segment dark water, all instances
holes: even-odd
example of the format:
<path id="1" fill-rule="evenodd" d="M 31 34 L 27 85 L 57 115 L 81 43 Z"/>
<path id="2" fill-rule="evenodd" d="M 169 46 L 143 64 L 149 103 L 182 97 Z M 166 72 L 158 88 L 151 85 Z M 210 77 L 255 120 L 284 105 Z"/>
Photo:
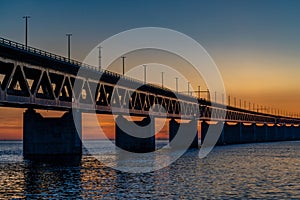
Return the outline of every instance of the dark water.
<path id="1" fill-rule="evenodd" d="M 198 159 L 198 150 L 191 150 L 170 166 L 155 172 L 140 174 L 123 173 L 104 166 L 91 156 L 84 155 L 81 161 L 76 165 L 49 164 L 24 161 L 22 157 L 22 142 L 0 142 L 0 199 L 21 198 L 71 198 L 84 199 L 88 198 L 123 199 L 143 199 L 147 198 L 156 199 L 229 199 L 234 198 L 239 199 L 243 198 L 280 199 L 300 199 L 300 142 L 295 142 L 283 142 L 237 145 L 217 147 L 204 159 Z"/>

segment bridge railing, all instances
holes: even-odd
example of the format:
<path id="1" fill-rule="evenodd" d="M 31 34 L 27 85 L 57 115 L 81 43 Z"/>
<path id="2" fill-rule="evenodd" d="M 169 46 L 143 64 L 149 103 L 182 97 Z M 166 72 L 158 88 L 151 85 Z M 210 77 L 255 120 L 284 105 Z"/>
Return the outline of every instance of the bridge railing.
<path id="1" fill-rule="evenodd" d="M 125 80 L 137 83 L 141 85 L 145 85 L 143 84 L 145 83 L 140 80 L 136 79 L 116 73 L 111 71 L 100 69 L 97 67 L 81 62 L 71 59 L 55 54 L 36 48 L 29 46 L 13 41 L 0 37 L 0 45 L 5 46 L 23 51 L 36 55 L 42 56 L 47 58 L 50 59 L 61 62 L 78 67 L 83 67 L 88 69 L 93 70 L 99 73 L 104 73 L 110 76 L 121 78 Z M 169 89 L 160 85 L 156 84 L 147 83 L 148 86 L 159 89 L 170 91 L 173 91 Z M 179 95 L 185 97 L 198 99 L 195 95 L 191 95 L 182 93 L 176 93 Z M 296 119 L 285 116 L 281 116 L 279 117 L 283 118 Z M 209 100 L 209 99 L 204 98 L 204 100 L 210 101 Z"/>
<path id="2" fill-rule="evenodd" d="M 29 46 L 13 41 L 0 37 L 0 44 L 6 46 L 20 50 L 24 51 L 41 56 L 46 57 L 53 60 L 62 62 L 66 64 L 70 64 L 78 67 L 82 67 L 102 73 L 119 78 L 125 79 L 125 80 L 137 83 L 144 86 L 144 82 L 140 80 L 126 76 L 107 70 L 100 69 L 97 67 L 81 62 L 71 59 L 66 58 L 66 57 L 51 53 L 34 47 Z M 166 90 L 171 90 L 165 87 L 159 86 L 161 85 L 155 84 L 147 83 L 148 86 L 155 88 Z M 196 98 L 196 97 L 190 95 L 179 93 L 178 92 L 179 95 L 191 98 L 191 97 Z"/>
<path id="3" fill-rule="evenodd" d="M 24 45 L 24 44 L 19 43 L 3 38 L 0 37 L 0 44 L 6 45 L 17 49 L 29 52 L 35 54 L 39 55 L 56 60 L 79 66 L 88 67 L 86 68 L 96 69 L 94 70 L 98 69 L 94 66 L 83 63 L 72 59 L 69 59 L 65 57 L 55 54 L 49 52 L 33 47 Z"/>

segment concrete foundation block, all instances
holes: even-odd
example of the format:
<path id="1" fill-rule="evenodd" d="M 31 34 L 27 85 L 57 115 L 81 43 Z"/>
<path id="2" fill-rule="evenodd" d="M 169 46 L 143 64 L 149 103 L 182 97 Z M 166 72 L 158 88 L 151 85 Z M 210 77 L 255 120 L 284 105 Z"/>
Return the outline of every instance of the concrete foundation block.
<path id="1" fill-rule="evenodd" d="M 144 153 L 151 152 L 155 151 L 155 123 L 153 122 L 150 125 L 151 120 L 150 118 L 145 118 L 141 121 L 129 121 L 123 117 L 121 116 L 120 116 L 116 118 L 116 125 L 115 133 L 116 139 L 115 138 L 116 143 L 116 146 L 124 150 L 131 152 L 140 153 Z M 129 134 L 132 133 L 140 137 L 135 137 Z M 142 127 L 144 127 L 148 125 L 150 124 L 149 128 L 146 129 Z M 120 127 L 124 127 L 127 129 L 125 130 L 124 130 Z M 132 125 L 134 122 L 137 126 Z"/>
<path id="2" fill-rule="evenodd" d="M 73 112 L 66 112 L 62 117 L 56 118 L 45 118 L 34 110 L 33 109 L 29 109 L 24 112 L 23 119 L 23 152 L 24 158 L 34 158 L 52 156 L 81 156 L 82 152 L 81 129 L 81 113 L 79 112 L 73 120 Z M 79 130 L 76 129 L 74 122 L 75 119 L 79 126 Z"/>
<path id="3" fill-rule="evenodd" d="M 173 148 L 184 148 L 188 147 L 189 149 L 194 148 L 198 148 L 198 128 L 197 120 L 191 120 L 190 122 L 186 123 L 180 123 L 175 120 L 176 119 L 171 119 L 169 122 L 169 137 L 170 147 Z M 176 137 L 176 140 L 173 139 Z"/>

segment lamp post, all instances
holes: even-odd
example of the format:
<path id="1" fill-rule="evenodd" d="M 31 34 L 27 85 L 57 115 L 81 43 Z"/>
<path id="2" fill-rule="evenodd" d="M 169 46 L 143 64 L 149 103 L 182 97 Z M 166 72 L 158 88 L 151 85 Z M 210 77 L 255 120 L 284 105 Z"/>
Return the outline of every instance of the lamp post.
<path id="1" fill-rule="evenodd" d="M 70 63 L 70 55 L 71 51 L 70 53 L 71 49 L 71 43 L 70 45 L 71 41 L 71 36 L 73 35 L 69 33 L 70 34 L 66 34 L 66 35 L 68 39 L 68 60 Z"/>
<path id="2" fill-rule="evenodd" d="M 209 102 L 211 97 L 209 89 L 207 87 L 206 93 L 207 91 L 207 98 Z"/>
<path id="3" fill-rule="evenodd" d="M 144 69 L 144 84 L 146 84 L 146 74 L 147 76 L 146 71 L 147 65 L 143 65 Z"/>
<path id="4" fill-rule="evenodd" d="M 164 72 L 161 72 L 162 85 L 162 89 L 164 86 Z"/>
<path id="5" fill-rule="evenodd" d="M 123 56 L 121 57 L 122 59 L 122 73 L 124 77 L 125 71 L 125 58 L 127 57 Z"/>
<path id="6" fill-rule="evenodd" d="M 178 77 L 175 77 L 176 83 L 176 91 L 178 94 Z"/>
<path id="7" fill-rule="evenodd" d="M 29 20 L 30 16 L 23 16 L 23 17 L 25 20 L 25 46 L 27 50 L 28 40 L 28 18 Z"/>
<path id="8" fill-rule="evenodd" d="M 223 106 L 225 102 L 225 98 L 223 93 L 222 95 L 222 102 Z"/>
<path id="9" fill-rule="evenodd" d="M 102 55 L 101 49 L 103 48 L 100 46 L 98 47 L 99 51 L 99 58 L 98 56 L 99 60 L 99 72 L 101 70 L 102 66 L 100 65 L 102 65 L 101 61 L 102 57 L 101 53 Z"/>
<path id="10" fill-rule="evenodd" d="M 215 104 L 217 101 L 217 92 L 215 90 Z"/>

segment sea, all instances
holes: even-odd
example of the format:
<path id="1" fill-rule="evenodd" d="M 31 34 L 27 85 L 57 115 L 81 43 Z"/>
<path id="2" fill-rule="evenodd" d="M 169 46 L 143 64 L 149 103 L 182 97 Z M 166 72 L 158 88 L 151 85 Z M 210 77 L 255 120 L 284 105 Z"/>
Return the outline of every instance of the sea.
<path id="1" fill-rule="evenodd" d="M 161 169 L 145 173 L 124 172 L 109 167 L 84 150 L 82 158 L 78 161 L 49 162 L 24 160 L 22 154 L 22 141 L 0 141 L 0 199 L 300 199 L 300 141 L 246 144 L 215 147 L 205 158 L 199 158 L 199 149 L 189 150 L 173 163 Z M 105 151 L 105 145 L 98 145 L 96 151 Z M 157 145 L 165 145 L 168 141 L 159 141 Z M 108 153 L 107 160 L 111 159 Z"/>

